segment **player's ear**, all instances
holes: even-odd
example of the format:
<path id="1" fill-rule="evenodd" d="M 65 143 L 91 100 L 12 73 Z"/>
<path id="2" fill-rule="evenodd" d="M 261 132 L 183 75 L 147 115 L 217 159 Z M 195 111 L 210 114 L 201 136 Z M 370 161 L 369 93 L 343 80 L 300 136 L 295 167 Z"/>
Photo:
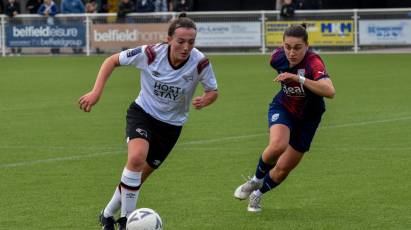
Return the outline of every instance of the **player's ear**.
<path id="1" fill-rule="evenodd" d="M 172 39 L 172 37 L 171 36 L 167 36 L 167 42 L 170 43 Z"/>

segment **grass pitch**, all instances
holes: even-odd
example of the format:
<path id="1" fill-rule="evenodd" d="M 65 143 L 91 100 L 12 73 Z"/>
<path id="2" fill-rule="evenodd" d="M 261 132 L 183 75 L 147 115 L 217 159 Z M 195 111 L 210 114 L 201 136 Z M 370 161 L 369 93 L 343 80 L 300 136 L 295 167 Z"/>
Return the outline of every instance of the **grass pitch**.
<path id="1" fill-rule="evenodd" d="M 267 143 L 267 107 L 273 96 L 280 88 L 272 80 L 276 73 L 268 66 L 269 56 L 210 56 L 218 80 L 220 96 L 215 104 L 200 111 L 191 110 L 189 120 L 177 145 L 165 163 L 142 187 L 138 207 L 150 207 L 159 212 L 167 230 L 254 229 L 405 229 L 411 228 L 410 137 L 411 122 L 410 91 L 411 82 L 409 67 L 410 54 L 367 54 L 361 55 L 346 54 L 342 55 L 322 55 L 337 91 L 336 99 L 326 101 L 327 109 L 310 151 L 299 165 L 282 185 L 263 196 L 263 213 L 253 214 L 246 211 L 247 202 L 236 201 L 232 195 L 236 187 L 244 181 L 241 175 L 253 175 L 259 155 Z M 97 216 L 110 198 L 119 179 L 126 159 L 126 148 L 124 137 L 126 109 L 139 92 L 139 72 L 133 68 L 117 68 L 111 78 L 100 101 L 90 114 L 79 111 L 76 100 L 91 88 L 104 57 L 16 57 L 0 59 L 0 119 L 0 229 L 98 229 Z"/>

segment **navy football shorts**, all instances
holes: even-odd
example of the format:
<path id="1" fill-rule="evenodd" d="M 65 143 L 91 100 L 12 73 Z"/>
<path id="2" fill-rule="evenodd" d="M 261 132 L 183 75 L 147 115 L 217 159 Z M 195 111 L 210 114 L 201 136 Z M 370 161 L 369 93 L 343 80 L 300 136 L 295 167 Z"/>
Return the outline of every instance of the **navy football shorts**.
<path id="1" fill-rule="evenodd" d="M 290 139 L 289 144 L 296 150 L 302 153 L 309 151 L 310 146 L 316 131 L 318 127 L 321 120 L 321 115 L 315 118 L 305 119 L 304 118 L 300 119 L 294 116 L 290 113 L 280 104 L 274 102 L 269 105 L 268 116 L 268 120 L 269 128 L 275 124 L 282 124 L 288 126 L 290 130 Z"/>
<path id="2" fill-rule="evenodd" d="M 130 106 L 127 111 L 126 122 L 126 131 L 127 141 L 136 138 L 141 138 L 146 139 L 149 143 L 149 150 L 148 155 L 146 161 L 150 167 L 157 169 L 164 161 L 176 143 L 180 135 L 183 126 L 176 126 L 169 124 L 165 123 L 154 118 L 145 112 L 140 106 L 133 102 Z"/>

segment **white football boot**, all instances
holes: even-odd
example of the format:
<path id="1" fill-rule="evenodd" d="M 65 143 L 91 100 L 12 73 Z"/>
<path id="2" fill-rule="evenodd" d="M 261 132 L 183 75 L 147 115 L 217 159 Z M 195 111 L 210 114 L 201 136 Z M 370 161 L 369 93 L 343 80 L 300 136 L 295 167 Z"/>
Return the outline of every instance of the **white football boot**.
<path id="1" fill-rule="evenodd" d="M 248 198 L 252 192 L 262 187 L 262 182 L 258 182 L 254 181 L 251 179 L 248 180 L 248 181 L 241 185 L 236 189 L 234 193 L 234 197 L 240 200 L 244 200 Z"/>
<path id="2" fill-rule="evenodd" d="M 247 210 L 250 212 L 260 212 L 262 209 L 260 203 L 262 196 L 257 196 L 253 194 L 255 193 L 251 193 L 251 195 L 249 197 L 249 204 Z"/>

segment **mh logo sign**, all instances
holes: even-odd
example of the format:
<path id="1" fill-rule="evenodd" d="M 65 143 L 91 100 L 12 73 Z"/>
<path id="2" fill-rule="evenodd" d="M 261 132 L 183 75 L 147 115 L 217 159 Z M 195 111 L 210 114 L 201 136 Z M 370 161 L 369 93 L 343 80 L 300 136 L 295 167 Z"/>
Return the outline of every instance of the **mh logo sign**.
<path id="1" fill-rule="evenodd" d="M 321 23 L 321 32 L 324 33 L 336 33 L 343 34 L 348 32 L 348 33 L 352 32 L 352 23 Z"/>

